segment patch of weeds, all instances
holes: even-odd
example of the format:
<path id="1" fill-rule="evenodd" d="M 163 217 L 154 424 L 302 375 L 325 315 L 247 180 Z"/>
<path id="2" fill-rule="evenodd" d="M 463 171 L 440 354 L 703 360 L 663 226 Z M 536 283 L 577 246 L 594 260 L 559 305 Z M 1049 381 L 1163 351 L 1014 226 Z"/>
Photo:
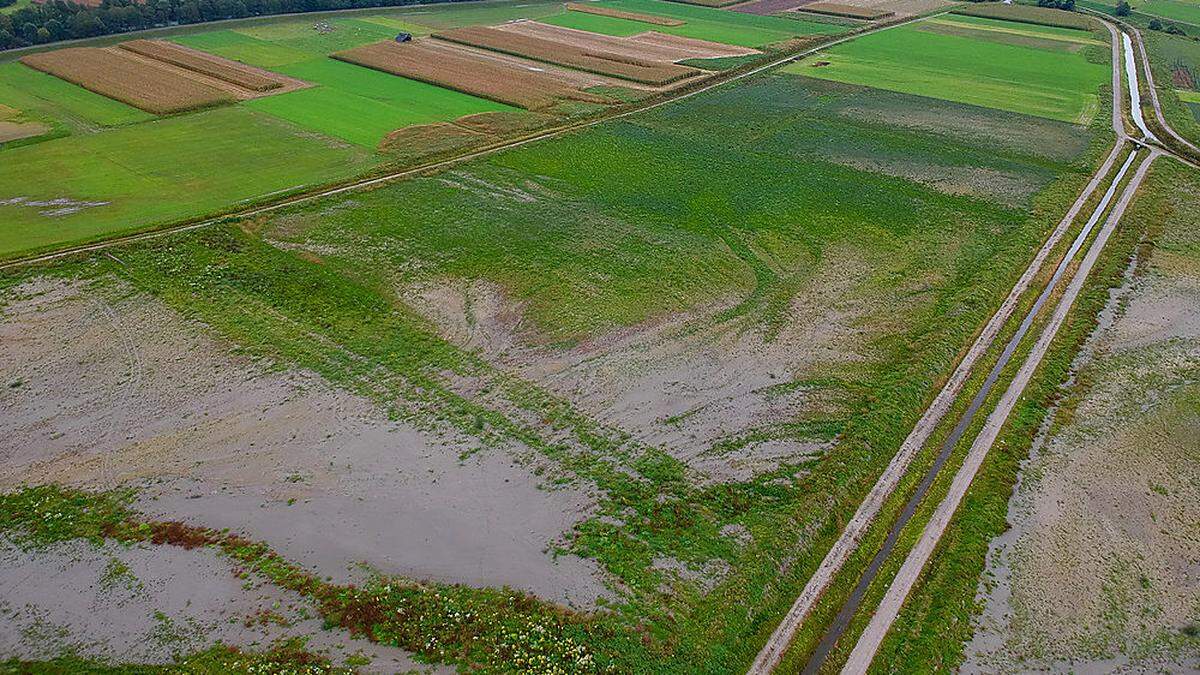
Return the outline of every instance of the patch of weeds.
<path id="1" fill-rule="evenodd" d="M 99 580 L 99 587 L 102 592 L 110 592 L 118 588 L 122 588 L 132 593 L 140 592 L 145 587 L 125 562 L 112 555 L 109 559 Z"/>

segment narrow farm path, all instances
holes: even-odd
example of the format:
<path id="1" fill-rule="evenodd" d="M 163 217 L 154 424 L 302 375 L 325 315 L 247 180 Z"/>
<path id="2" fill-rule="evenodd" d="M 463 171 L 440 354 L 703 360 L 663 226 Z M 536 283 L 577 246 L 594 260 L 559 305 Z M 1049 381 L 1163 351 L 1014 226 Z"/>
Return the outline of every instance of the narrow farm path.
<path id="1" fill-rule="evenodd" d="M 1163 152 L 1153 147 L 1141 163 L 1085 255 L 1039 338 L 975 440 L 954 479 L 947 495 L 937 508 L 918 541 L 909 553 L 842 670 L 843 675 L 865 673 L 913 586 L 916 582 L 1011 412 L 1042 360 L 1084 285 L 1090 272 L 1153 162 Z"/>
<path id="2" fill-rule="evenodd" d="M 981 331 L 947 381 L 918 421 L 819 566 L 795 602 L 758 655 L 748 672 L 752 675 L 766 675 L 778 665 L 797 631 L 823 592 L 827 589 L 857 546 L 886 501 L 907 472 L 913 459 L 955 403 L 979 358 L 991 348 L 996 338 L 1015 310 L 1020 299 L 1040 272 L 1048 257 L 1107 175 L 1126 145 L 1127 137 L 1122 119 L 1120 62 L 1118 42 L 1114 35 L 1112 84 L 1112 127 L 1117 139 L 1109 154 L 1067 212 L 1046 240 L 1006 298 Z"/>
<path id="3" fill-rule="evenodd" d="M 283 198 L 251 208 L 197 221 L 180 223 L 148 231 L 108 238 L 92 243 L 61 248 L 47 253 L 0 262 L 0 270 L 48 262 L 74 255 L 98 251 L 122 245 L 208 227 L 233 220 L 256 216 L 303 203 L 411 178 L 507 150 L 549 139 L 672 104 L 779 67 L 839 44 L 946 13 L 948 9 L 938 13 L 905 19 L 837 37 L 807 49 L 785 55 L 749 70 L 726 75 L 716 74 L 701 87 L 666 94 L 662 97 L 614 114 L 548 128 L 529 135 L 505 141 L 454 157 L 397 171 L 380 176 L 358 180 Z"/>
<path id="4" fill-rule="evenodd" d="M 1116 152 L 1127 140 L 1150 150 L 1125 188 L 1074 274 L 1046 327 L 973 443 L 946 496 L 907 557 L 842 670 L 843 675 L 865 672 L 954 514 L 1012 410 L 1039 365 L 1086 281 L 1088 275 L 1136 192 L 1154 159 L 1165 154 L 1191 164 L 1168 149 L 1145 145 L 1162 142 L 1147 127 L 1142 116 L 1135 54 L 1130 36 L 1102 19 L 1110 33 L 1113 55 L 1113 125 L 1118 137 Z M 1003 354 L 997 367 L 1005 364 L 1034 317 L 1110 202 L 1112 196 L 1139 151 L 1135 147 L 1053 277 Z M 815 671 L 819 667 L 852 617 L 862 594 L 880 566 L 899 528 L 898 524 L 851 597 L 809 661 L 806 672 Z M 1124 133 L 1120 115 L 1120 70 L 1123 65 L 1127 75 L 1131 118 L 1143 137 L 1139 140 L 1131 139 Z M 903 512 L 901 521 L 919 501 L 940 466 L 941 456 Z M 1174 130 L 1159 116 L 1163 129 L 1178 139 Z M 977 396 L 967 414 L 972 415 L 981 396 Z M 1142 47 L 1143 66 L 1149 71 L 1149 62 Z M 985 382 L 985 391 L 993 380 L 994 369 Z M 957 427 L 950 440 L 958 442 Z M 1162 114 L 1155 105 L 1156 117 Z"/>

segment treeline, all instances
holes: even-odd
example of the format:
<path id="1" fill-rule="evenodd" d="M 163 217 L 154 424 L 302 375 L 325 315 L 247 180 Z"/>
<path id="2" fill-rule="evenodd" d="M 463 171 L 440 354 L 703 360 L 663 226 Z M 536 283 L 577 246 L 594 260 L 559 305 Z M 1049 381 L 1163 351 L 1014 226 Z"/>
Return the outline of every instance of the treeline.
<path id="1" fill-rule="evenodd" d="M 105 0 L 97 7 L 90 7 L 62 0 L 52 0 L 42 4 L 35 4 L 7 13 L 0 13 L 0 50 L 9 49 L 70 39 L 86 38 L 150 28 L 277 14 L 313 12 L 359 8 L 400 6 L 426 2 L 452 2 L 460 0 L 146 0 L 142 3 L 131 0 Z"/>

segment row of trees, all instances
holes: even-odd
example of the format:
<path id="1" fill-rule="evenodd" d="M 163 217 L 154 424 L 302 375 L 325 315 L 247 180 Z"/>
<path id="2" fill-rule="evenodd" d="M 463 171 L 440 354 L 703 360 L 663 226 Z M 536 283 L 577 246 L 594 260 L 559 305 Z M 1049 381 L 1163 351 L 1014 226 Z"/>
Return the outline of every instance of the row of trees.
<path id="1" fill-rule="evenodd" d="M 0 14 L 0 50 L 9 49 L 69 39 L 85 38 L 149 28 L 284 13 L 295 13 L 415 4 L 419 0 L 142 0 L 103 0 L 99 6 L 90 7 L 62 0 L 51 0 L 42 4 L 34 4 L 9 13 Z"/>

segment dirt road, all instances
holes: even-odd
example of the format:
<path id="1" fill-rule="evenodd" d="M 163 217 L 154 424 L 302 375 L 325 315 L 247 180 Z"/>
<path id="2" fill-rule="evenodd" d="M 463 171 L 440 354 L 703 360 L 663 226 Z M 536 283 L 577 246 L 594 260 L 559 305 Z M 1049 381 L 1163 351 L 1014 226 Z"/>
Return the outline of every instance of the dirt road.
<path id="1" fill-rule="evenodd" d="M 921 537 L 908 555 L 841 672 L 845 674 L 865 673 L 904 602 L 931 555 L 1012 410 L 1038 367 L 1084 285 L 1088 276 L 1153 162 L 1162 153 L 1153 148 L 1140 165 L 1084 257 L 1036 343 L 973 443 L 946 496 L 923 531 Z"/>
<path id="2" fill-rule="evenodd" d="M 782 658 L 794 635 L 821 595 L 829 586 L 853 551 L 887 499 L 906 473 L 912 460 L 953 405 L 978 360 L 991 346 L 1052 251 L 1109 172 L 1125 145 L 1126 136 L 1122 120 L 1120 64 L 1117 41 L 1114 34 L 1113 51 L 1113 84 L 1112 127 L 1118 141 L 1072 206 L 1050 235 L 996 312 L 985 326 L 943 387 L 918 421 L 830 550 L 793 605 L 758 655 L 748 672 L 753 675 L 770 673 Z"/>

